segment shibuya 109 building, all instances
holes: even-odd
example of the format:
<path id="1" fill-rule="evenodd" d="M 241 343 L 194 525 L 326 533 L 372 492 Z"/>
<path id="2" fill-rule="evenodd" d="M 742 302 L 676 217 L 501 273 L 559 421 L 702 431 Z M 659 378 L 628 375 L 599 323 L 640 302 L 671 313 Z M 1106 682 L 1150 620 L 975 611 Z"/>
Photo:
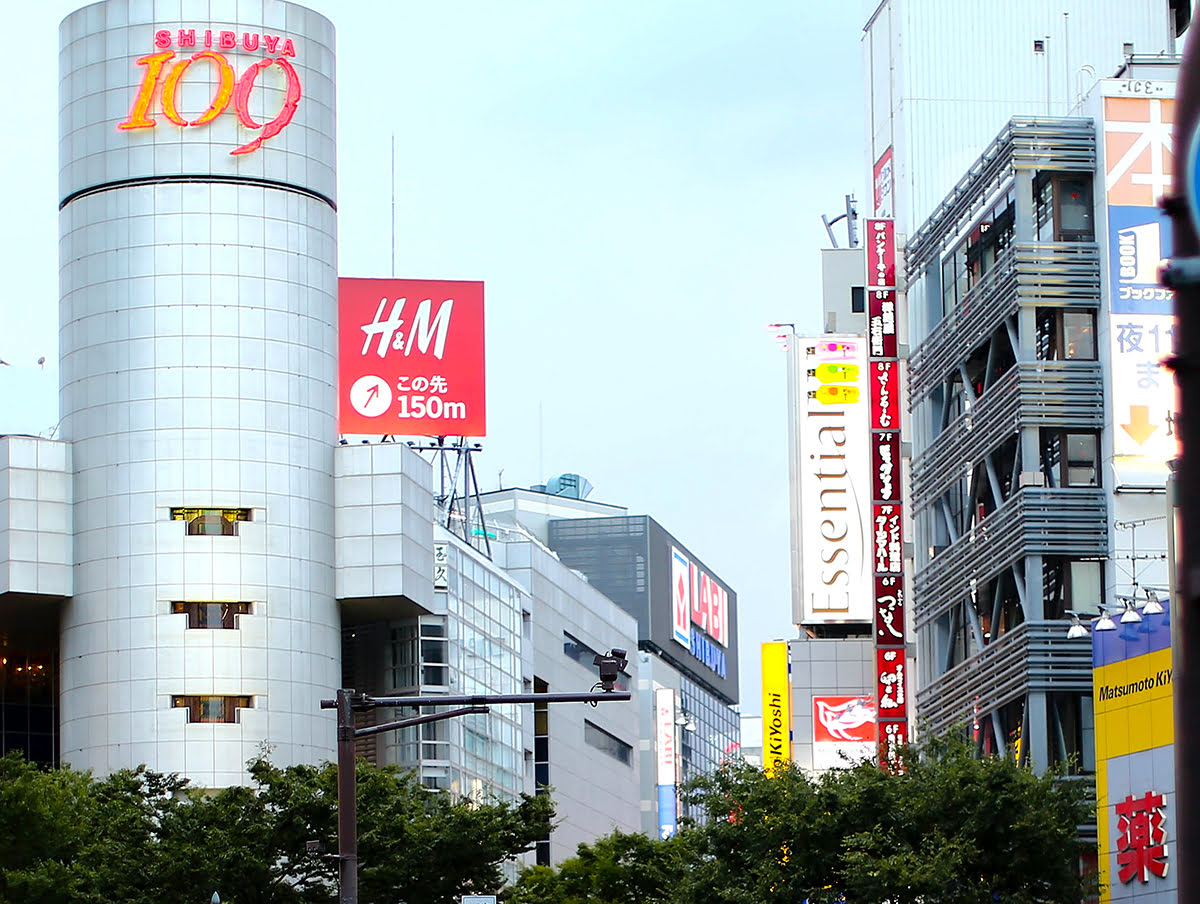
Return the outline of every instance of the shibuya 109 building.
<path id="1" fill-rule="evenodd" d="M 335 437 L 337 260 L 333 25 L 315 12 L 283 2 L 182 3 L 149 3 L 116 0 L 80 8 L 60 25 L 60 445 L 41 450 L 67 475 L 71 553 L 63 593 L 59 626 L 60 759 L 99 772 L 142 762 L 193 776 L 203 784 L 224 785 L 256 751 L 253 739 L 269 738 L 283 762 L 314 761 L 332 748 L 332 727 L 315 703 L 340 683 L 341 629 L 335 593 L 333 443 Z M 240 730 L 219 737 L 208 722 L 236 722 Z M 195 630 L 236 620 L 239 630 Z"/>

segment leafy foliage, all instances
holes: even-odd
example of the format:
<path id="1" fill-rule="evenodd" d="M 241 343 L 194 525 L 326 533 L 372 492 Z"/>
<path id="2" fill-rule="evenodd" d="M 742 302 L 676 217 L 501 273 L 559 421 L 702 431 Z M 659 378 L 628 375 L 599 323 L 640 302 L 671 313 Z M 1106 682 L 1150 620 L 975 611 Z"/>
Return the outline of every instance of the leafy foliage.
<path id="1" fill-rule="evenodd" d="M 63 904 L 122 901 L 128 904 L 165 904 L 206 901 L 214 889 L 230 904 L 322 904 L 336 900 L 336 859 L 308 852 L 307 842 L 319 841 L 326 851 L 336 851 L 336 766 L 277 768 L 263 759 L 250 764 L 253 788 L 230 788 L 212 794 L 187 787 L 186 781 L 141 769 L 122 771 L 102 780 L 70 770 L 43 771 L 12 754 L 0 760 L 0 902 Z M 549 830 L 553 809 L 548 797 L 525 797 L 515 804 L 456 800 L 424 790 L 410 773 L 360 763 L 358 769 L 360 900 L 365 904 L 446 904 L 467 893 L 496 892 L 502 882 L 502 862 L 527 849 Z"/>
<path id="2" fill-rule="evenodd" d="M 934 740 L 904 756 L 905 772 L 890 776 L 869 763 L 811 778 L 794 768 L 771 775 L 744 763 L 728 763 L 714 775 L 697 779 L 686 793 L 712 816 L 705 824 L 687 828 L 668 843 L 616 834 L 580 850 L 557 870 L 542 868 L 525 871 L 508 899 L 509 904 L 533 904 L 640 901 L 644 904 L 760 904 L 771 901 L 828 904 L 837 901 L 901 904 L 1035 904 L 1078 902 L 1086 892 L 1077 867 L 1081 848 L 1076 829 L 1092 815 L 1091 783 L 1055 775 L 1037 776 L 1006 758 L 976 758 L 970 745 L 956 740 Z"/>

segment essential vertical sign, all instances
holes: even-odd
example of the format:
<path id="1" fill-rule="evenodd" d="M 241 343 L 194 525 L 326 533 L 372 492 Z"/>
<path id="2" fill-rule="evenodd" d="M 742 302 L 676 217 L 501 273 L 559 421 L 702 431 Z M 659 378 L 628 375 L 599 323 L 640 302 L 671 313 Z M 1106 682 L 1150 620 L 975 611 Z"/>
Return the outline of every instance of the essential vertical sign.
<path id="1" fill-rule="evenodd" d="M 761 650 L 763 705 L 763 762 L 765 772 L 770 776 L 776 769 L 785 768 L 792 760 L 792 742 L 791 731 L 792 709 L 790 668 L 787 642 L 763 642 Z"/>
<path id="2" fill-rule="evenodd" d="M 876 651 L 875 694 L 878 722 L 877 738 L 880 766 L 886 768 L 894 759 L 896 747 L 908 741 L 903 523 L 900 449 L 900 362 L 898 358 L 896 256 L 894 221 L 887 219 L 867 219 L 868 345 L 869 381 L 874 634 Z"/>
<path id="3" fill-rule="evenodd" d="M 801 522 L 801 619 L 803 624 L 864 623 L 871 622 L 870 491 L 868 484 L 869 452 L 866 343 L 862 336 L 826 334 L 818 337 L 798 339 L 802 368 L 797 404 L 799 447 L 798 467 Z"/>
<path id="4" fill-rule="evenodd" d="M 338 428 L 340 433 L 413 436 L 485 436 L 486 430 L 484 331 L 484 294 L 482 282 L 339 278 L 339 396 Z"/>

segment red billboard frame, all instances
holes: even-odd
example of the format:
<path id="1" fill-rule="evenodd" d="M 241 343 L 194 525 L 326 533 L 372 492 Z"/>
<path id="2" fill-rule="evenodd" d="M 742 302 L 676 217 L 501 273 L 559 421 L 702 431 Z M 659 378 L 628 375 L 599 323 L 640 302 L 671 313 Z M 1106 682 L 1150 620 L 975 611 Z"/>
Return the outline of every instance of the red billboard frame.
<path id="1" fill-rule="evenodd" d="M 486 435 L 486 407 L 484 283 L 472 281 L 443 281 L 339 277 L 339 339 L 338 432 L 345 434 L 482 437 Z"/>

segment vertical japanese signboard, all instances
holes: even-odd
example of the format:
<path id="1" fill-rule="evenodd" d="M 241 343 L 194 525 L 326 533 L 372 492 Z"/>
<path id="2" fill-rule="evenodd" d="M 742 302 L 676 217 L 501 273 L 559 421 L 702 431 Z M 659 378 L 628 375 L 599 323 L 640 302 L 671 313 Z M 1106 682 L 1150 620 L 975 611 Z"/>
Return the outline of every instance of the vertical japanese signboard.
<path id="1" fill-rule="evenodd" d="M 763 757 L 764 771 L 770 776 L 776 769 L 785 768 L 792 760 L 792 739 L 791 732 L 792 710 L 790 667 L 787 642 L 763 642 L 761 649 L 762 684 L 763 694 Z"/>
<path id="2" fill-rule="evenodd" d="M 340 433 L 424 436 L 482 436 L 486 435 L 483 282 L 339 278 L 339 348 L 338 429 Z"/>
<path id="3" fill-rule="evenodd" d="M 1139 96 L 1104 96 L 1103 101 L 1103 144 L 1107 222 L 1109 311 L 1108 325 L 1111 382 L 1108 387 L 1113 427 L 1114 463 L 1121 483 L 1163 485 L 1169 460 L 1177 456 L 1175 387 L 1172 374 L 1163 361 L 1174 353 L 1173 293 L 1158 284 L 1157 268 L 1171 250 L 1170 220 L 1156 205 L 1171 184 L 1173 170 L 1172 131 L 1174 116 L 1174 82 L 1139 82 Z M 1104 82 L 1105 95 L 1119 95 L 1128 90 L 1126 81 L 1111 80 Z"/>
<path id="4" fill-rule="evenodd" d="M 908 741 L 903 524 L 903 506 L 901 493 L 899 368 L 897 332 L 896 257 L 894 222 L 888 219 L 869 219 L 866 223 L 868 319 L 867 351 L 869 370 L 871 500 L 872 506 L 873 617 L 876 652 L 875 695 L 878 721 L 877 740 L 880 765 L 885 768 L 894 760 L 896 747 Z"/>
<path id="5" fill-rule="evenodd" d="M 655 693 L 655 745 L 659 835 L 664 840 L 673 836 L 677 828 L 677 764 L 678 760 L 675 693 L 672 688 L 656 688 Z"/>
<path id="6" fill-rule="evenodd" d="M 1093 632 L 1092 639 L 1096 761 L 1098 860 L 1102 904 L 1128 901 L 1149 904 L 1175 904 L 1177 893 L 1176 873 L 1171 867 L 1177 841 L 1172 663 L 1168 602 L 1164 614 L 1144 614 L 1141 624 L 1125 626 L 1119 631 Z"/>
<path id="7" fill-rule="evenodd" d="M 870 622 L 871 566 L 870 542 L 869 433 L 866 344 L 862 336 L 827 334 L 819 337 L 798 339 L 802 368 L 798 406 L 800 448 L 799 475 L 801 526 L 801 620 L 803 624 Z"/>
<path id="8" fill-rule="evenodd" d="M 873 190 L 874 212 L 875 216 L 881 218 L 891 218 L 895 216 L 894 207 L 894 173 L 893 150 L 890 145 L 875 163 L 873 169 Z"/>

